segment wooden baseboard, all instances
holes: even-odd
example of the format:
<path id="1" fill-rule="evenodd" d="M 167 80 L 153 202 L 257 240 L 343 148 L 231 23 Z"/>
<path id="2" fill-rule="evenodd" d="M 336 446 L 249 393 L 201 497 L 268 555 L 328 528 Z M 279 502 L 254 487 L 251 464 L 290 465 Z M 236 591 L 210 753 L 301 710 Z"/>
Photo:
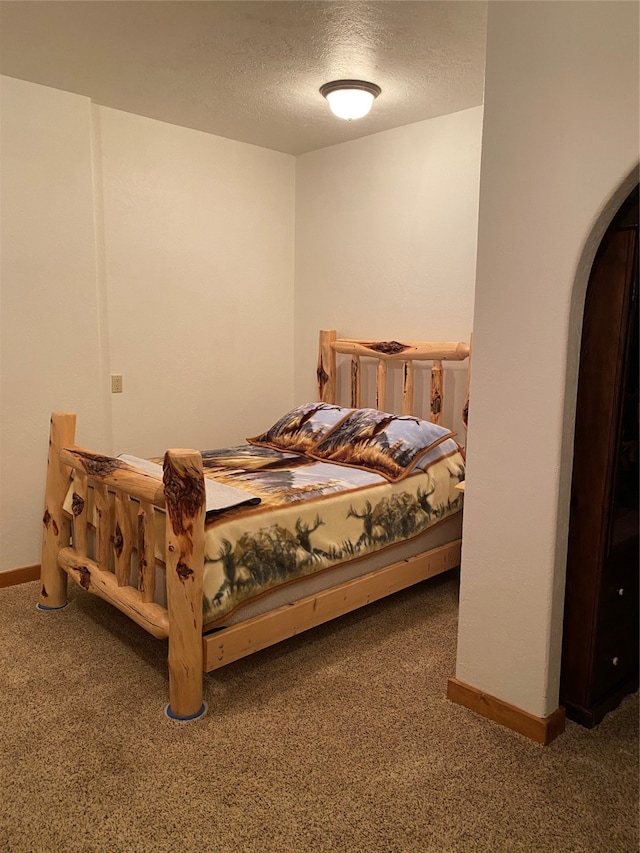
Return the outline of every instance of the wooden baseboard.
<path id="1" fill-rule="evenodd" d="M 538 717 L 451 677 L 448 681 L 447 695 L 448 699 L 521 734 L 543 745 L 547 745 L 565 730 L 565 709 L 560 707 L 547 717 Z"/>
<path id="2" fill-rule="evenodd" d="M 40 564 L 20 568 L 8 570 L 0 572 L 0 588 L 7 587 L 37 580 L 40 578 L 41 568 Z"/>

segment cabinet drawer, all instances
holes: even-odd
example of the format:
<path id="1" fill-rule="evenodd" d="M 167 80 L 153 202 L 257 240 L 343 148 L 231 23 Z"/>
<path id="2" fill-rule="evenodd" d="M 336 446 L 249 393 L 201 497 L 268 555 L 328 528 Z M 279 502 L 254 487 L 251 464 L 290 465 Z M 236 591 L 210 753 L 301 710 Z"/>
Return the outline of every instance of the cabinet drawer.
<path id="1" fill-rule="evenodd" d="M 634 611 L 626 614 L 624 618 L 617 621 L 610 621 L 601 625 L 598 632 L 593 664 L 593 675 L 591 687 L 591 703 L 596 702 L 618 685 L 627 681 L 638 671 L 639 659 L 637 602 Z"/>
<path id="2" fill-rule="evenodd" d="M 636 578 L 619 576 L 604 581 L 600 593 L 598 622 L 599 630 L 606 630 L 609 625 L 622 622 L 638 624 L 638 602 L 639 590 L 636 569 Z"/>
<path id="3" fill-rule="evenodd" d="M 613 548 L 605 560 L 602 569 L 598 614 L 598 624 L 602 625 L 617 620 L 632 617 L 633 613 L 637 613 L 639 605 L 640 579 L 638 536 L 635 536 Z"/>

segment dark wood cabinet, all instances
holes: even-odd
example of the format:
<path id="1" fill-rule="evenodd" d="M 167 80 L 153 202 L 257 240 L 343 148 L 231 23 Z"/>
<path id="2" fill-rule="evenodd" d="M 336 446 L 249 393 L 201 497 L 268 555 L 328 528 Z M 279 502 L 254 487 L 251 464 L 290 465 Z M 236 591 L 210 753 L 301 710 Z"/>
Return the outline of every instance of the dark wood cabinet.
<path id="1" fill-rule="evenodd" d="M 586 294 L 579 372 L 568 548 L 560 701 L 566 708 L 567 716 L 588 727 L 594 726 L 628 693 L 638 688 L 639 638 L 638 451 L 638 191 L 637 187 L 614 219 L 606 233 L 595 258 Z"/>

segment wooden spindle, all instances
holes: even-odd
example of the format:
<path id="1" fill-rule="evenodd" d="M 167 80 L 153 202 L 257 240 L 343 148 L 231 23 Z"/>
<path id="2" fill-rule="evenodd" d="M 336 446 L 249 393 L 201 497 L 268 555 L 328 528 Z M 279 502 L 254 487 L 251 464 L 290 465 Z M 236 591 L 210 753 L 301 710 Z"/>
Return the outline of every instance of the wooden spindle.
<path id="1" fill-rule="evenodd" d="M 205 492 L 201 454 L 193 450 L 170 450 L 165 454 L 163 479 L 166 508 L 166 568 L 167 606 L 170 626 L 168 663 L 170 701 L 166 713 L 172 717 L 182 719 L 200 716 L 205 710 L 202 699 L 203 691 L 202 596 L 204 565 L 204 534 Z"/>
<path id="2" fill-rule="evenodd" d="M 60 549 L 69 545 L 71 532 L 70 521 L 63 510 L 63 503 L 71 481 L 71 469 L 61 462 L 60 453 L 63 447 L 74 445 L 75 438 L 76 414 L 54 412 L 51 417 L 42 537 L 41 576 L 39 604 L 42 608 L 63 608 L 67 602 L 67 574 L 58 564 L 58 554 Z"/>
<path id="3" fill-rule="evenodd" d="M 402 415 L 409 415 L 413 414 L 414 406 L 414 366 L 413 361 L 404 361 L 403 366 L 402 404 Z"/>
<path id="4" fill-rule="evenodd" d="M 383 411 L 386 411 L 385 403 L 386 399 L 387 366 L 387 362 L 382 359 L 378 360 L 376 386 L 376 408 Z"/>
<path id="5" fill-rule="evenodd" d="M 351 360 L 351 406 L 354 408 L 361 408 L 361 371 L 360 356 L 353 356 Z"/>
<path id="6" fill-rule="evenodd" d="M 87 484 L 87 475 L 81 472 L 76 471 L 74 476 L 73 485 L 72 507 L 73 519 L 73 546 L 77 553 L 82 556 L 87 556 L 87 497 L 88 493 Z"/>
<path id="7" fill-rule="evenodd" d="M 94 501 L 96 517 L 96 561 L 100 569 L 104 571 L 110 571 L 110 510 L 107 486 L 94 480 L 93 484 L 94 490 Z"/>
<path id="8" fill-rule="evenodd" d="M 117 490 L 115 498 L 115 527 L 114 540 L 115 564 L 115 573 L 118 586 L 125 586 L 129 584 L 131 572 L 131 558 L 133 545 L 132 540 L 132 530 L 130 500 L 128 495 Z"/>
<path id="9" fill-rule="evenodd" d="M 332 345 L 337 338 L 337 334 L 335 330 L 320 330 L 319 353 L 317 371 L 319 401 L 335 404 L 336 400 L 336 354 Z"/>
<path id="10" fill-rule="evenodd" d="M 442 404 L 443 380 L 442 361 L 436 360 L 433 364 L 431 375 L 430 419 L 432 423 L 440 424 L 441 420 Z"/>
<path id="11" fill-rule="evenodd" d="M 155 541 L 154 510 L 153 505 L 147 502 L 141 502 L 137 517 L 138 525 L 138 588 L 142 596 L 143 601 L 148 602 L 153 601 L 155 590 Z"/>

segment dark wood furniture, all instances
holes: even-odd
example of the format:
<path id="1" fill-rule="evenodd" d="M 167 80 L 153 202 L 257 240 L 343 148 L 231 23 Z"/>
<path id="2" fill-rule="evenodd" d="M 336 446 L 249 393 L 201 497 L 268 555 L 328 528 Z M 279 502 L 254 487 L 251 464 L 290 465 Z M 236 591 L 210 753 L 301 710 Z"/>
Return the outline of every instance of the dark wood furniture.
<path id="1" fill-rule="evenodd" d="M 586 295 L 579 374 L 568 550 L 560 700 L 569 718 L 593 728 L 625 695 L 638 688 L 638 401 L 638 190 L 637 186 L 607 230 L 594 261 Z"/>

